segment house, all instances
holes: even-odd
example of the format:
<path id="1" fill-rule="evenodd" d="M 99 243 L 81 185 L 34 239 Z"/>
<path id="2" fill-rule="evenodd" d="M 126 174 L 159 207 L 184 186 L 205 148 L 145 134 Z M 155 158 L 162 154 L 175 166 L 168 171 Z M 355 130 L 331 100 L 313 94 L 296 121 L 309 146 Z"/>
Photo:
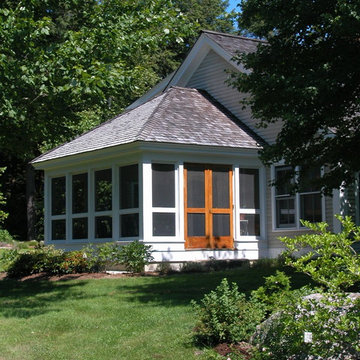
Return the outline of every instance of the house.
<path id="1" fill-rule="evenodd" d="M 286 184 L 277 188 L 269 186 L 271 180 L 283 176 L 290 169 L 281 163 L 266 169 L 258 158 L 258 152 L 265 143 L 273 143 L 282 123 L 277 123 L 263 129 L 257 129 L 250 111 L 238 103 L 243 96 L 227 84 L 228 71 L 245 71 L 242 66 L 231 60 L 237 51 L 254 52 L 259 41 L 238 36 L 204 30 L 178 70 L 128 107 L 125 112 L 105 123 L 33 160 L 35 168 L 45 170 L 45 242 L 64 249 L 77 249 L 89 244 L 113 241 L 124 244 L 136 239 L 153 246 L 155 260 L 176 262 L 214 259 L 254 259 L 277 256 L 284 248 L 278 236 L 291 236 L 303 233 L 306 229 L 301 226 L 299 219 L 304 218 L 313 221 L 327 221 L 336 232 L 340 228 L 332 216 L 342 210 L 343 193 L 335 190 L 332 198 L 322 196 L 319 189 L 308 188 L 294 195 L 289 194 Z M 320 169 L 315 169 L 308 177 L 320 176 Z"/>

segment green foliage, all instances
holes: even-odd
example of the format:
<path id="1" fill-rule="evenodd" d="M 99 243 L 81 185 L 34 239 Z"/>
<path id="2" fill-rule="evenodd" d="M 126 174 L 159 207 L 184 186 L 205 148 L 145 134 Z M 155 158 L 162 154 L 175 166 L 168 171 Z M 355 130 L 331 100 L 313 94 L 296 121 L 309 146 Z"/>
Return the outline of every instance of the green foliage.
<path id="1" fill-rule="evenodd" d="M 14 240 L 10 233 L 7 230 L 3 229 L 0 228 L 0 242 L 4 243 L 11 244 L 15 241 Z"/>
<path id="2" fill-rule="evenodd" d="M 12 263 L 18 255 L 18 250 L 16 249 L 4 249 L 4 250 L 0 252 L 0 267 L 1 271 L 6 272 L 8 271 L 8 269 Z"/>
<path id="3" fill-rule="evenodd" d="M 306 273 L 315 281 L 326 286 L 331 292 L 338 292 L 353 285 L 360 280 L 360 256 L 353 249 L 353 244 L 360 241 L 360 227 L 355 226 L 350 217 L 344 217 L 336 216 L 342 225 L 342 232 L 335 234 L 327 230 L 328 225 L 325 223 L 318 223 L 314 224 L 303 220 L 303 224 L 314 232 L 291 238 L 286 237 L 280 238 L 286 245 L 288 249 L 286 253 L 295 256 L 287 259 L 287 264 L 294 267 L 298 271 Z"/>
<path id="4" fill-rule="evenodd" d="M 4 220 L 8 217 L 8 214 L 4 211 L 0 209 L 0 225 L 2 224 Z M 6 203 L 4 195 L 1 191 L 1 182 L 0 185 L 0 207 L 6 204 Z M 0 168 L 0 178 L 2 174 L 6 169 L 5 167 Z M 1 238 L 0 239 L 1 242 Z M 1 234 L 0 236 L 1 237 Z"/>
<path id="5" fill-rule="evenodd" d="M 13 156 L 27 159 L 35 155 L 38 151 L 47 149 L 66 140 L 87 128 L 83 122 L 91 126 L 107 119 L 111 116 L 118 113 L 135 98 L 140 96 L 159 79 L 155 71 L 151 56 L 169 43 L 178 40 L 192 31 L 185 17 L 167 0 L 145 1 L 139 2 L 114 0 L 79 2 L 68 0 L 59 2 L 35 0 L 17 4 L 11 1 L 3 1 L 0 7 L 1 26 L 0 31 L 0 41 L 2 45 L 0 53 L 0 71 L 2 80 L 0 86 L 0 113 L 2 117 L 0 124 L 0 151 L 11 152 Z M 88 121 L 89 109 L 94 109 L 99 117 Z"/>
<path id="6" fill-rule="evenodd" d="M 150 245 L 146 245 L 138 241 L 133 241 L 127 245 L 121 247 L 119 256 L 121 264 L 125 266 L 126 270 L 132 272 L 136 273 L 140 273 L 144 271 L 145 265 L 149 264 L 153 259 L 151 247 Z"/>
<path id="7" fill-rule="evenodd" d="M 63 252 L 62 250 L 57 250 L 50 246 L 44 246 L 29 250 L 24 251 L 14 250 L 8 250 L 2 254 L 0 261 L 2 267 L 7 273 L 8 277 L 13 278 L 17 278 L 43 272 L 49 275 L 57 275 L 75 273 L 92 272 L 98 269 L 96 262 L 87 260 L 87 258 L 82 251 Z"/>
<path id="8" fill-rule="evenodd" d="M 261 359 L 308 359 L 312 358 L 319 359 L 353 359 L 358 358 L 360 351 L 360 341 L 359 337 L 360 327 L 360 300 L 352 301 L 341 295 L 324 296 L 320 299 L 306 298 L 300 301 L 289 302 L 281 311 L 275 314 L 261 325 L 253 338 L 253 343 L 257 345 L 259 349 L 263 349 Z M 312 332 L 312 342 L 304 343 L 304 332 Z"/>
<path id="9" fill-rule="evenodd" d="M 251 294 L 254 299 L 262 303 L 266 306 L 267 311 L 271 312 L 285 303 L 288 299 L 290 295 L 290 278 L 283 272 L 277 270 L 275 275 L 268 276 L 265 280 L 265 285 L 261 286 Z"/>
<path id="10" fill-rule="evenodd" d="M 92 267 L 98 271 L 104 270 L 108 265 L 115 265 L 121 263 L 121 248 L 118 244 L 109 242 L 109 243 L 102 244 L 98 246 L 88 246 L 82 249 L 82 251 L 87 260 L 87 262 L 92 264 Z"/>
<path id="11" fill-rule="evenodd" d="M 360 170 L 360 157 L 354 155 L 358 152 L 360 103 L 358 96 L 360 84 L 360 70 L 356 60 L 360 53 L 360 5 L 359 1 L 329 0 L 300 1 L 296 0 L 241 0 L 240 28 L 246 28 L 257 37 L 268 40 L 267 44 L 261 42 L 255 53 L 239 55 L 239 59 L 249 71 L 234 76 L 234 85 L 240 92 L 250 94 L 244 101 L 246 105 L 250 106 L 254 117 L 259 120 L 259 126 L 266 127 L 281 119 L 283 125 L 275 144 L 265 147 L 261 154 L 262 160 L 267 164 L 275 163 L 283 159 L 287 165 L 301 166 L 303 170 L 316 166 L 327 165 L 328 172 L 318 181 L 329 194 L 333 188 L 339 188 L 343 182 L 347 185 L 352 184 L 356 173 Z"/>
<path id="12" fill-rule="evenodd" d="M 247 301 L 244 294 L 239 293 L 236 283 L 229 284 L 225 277 L 218 287 L 213 291 L 205 295 L 199 304 L 192 300 L 192 304 L 197 317 L 196 326 L 194 330 L 194 338 L 197 343 L 208 345 L 218 344 L 222 342 L 233 343 L 248 339 L 264 315 L 264 309 L 261 304 L 252 300 Z"/>

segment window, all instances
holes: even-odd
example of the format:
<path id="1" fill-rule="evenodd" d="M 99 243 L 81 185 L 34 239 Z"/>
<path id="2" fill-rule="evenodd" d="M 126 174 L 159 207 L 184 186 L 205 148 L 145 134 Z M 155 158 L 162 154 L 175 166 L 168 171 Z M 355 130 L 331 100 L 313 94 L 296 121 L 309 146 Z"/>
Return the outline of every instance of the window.
<path id="1" fill-rule="evenodd" d="M 300 219 L 307 220 L 311 222 L 322 222 L 322 213 L 321 194 L 320 189 L 316 187 L 312 184 L 312 180 L 320 178 L 321 173 L 319 168 L 313 168 L 304 174 L 304 184 L 300 190 L 299 196 L 300 206 Z"/>
<path id="2" fill-rule="evenodd" d="M 299 228 L 302 226 L 299 219 L 307 220 L 313 222 L 318 222 L 322 221 L 322 199 L 320 189 L 313 185 L 313 180 L 321 176 L 320 168 L 313 168 L 306 172 L 301 180 L 303 184 L 298 193 L 292 194 L 290 193 L 291 185 L 295 182 L 294 178 L 290 176 L 291 171 L 291 167 L 287 166 L 280 166 L 275 168 L 275 180 L 280 182 L 275 188 L 275 218 L 276 228 Z"/>
<path id="3" fill-rule="evenodd" d="M 172 164 L 162 164 L 152 163 L 152 196 L 153 218 L 153 236 L 175 236 L 175 166 Z"/>
<path id="4" fill-rule="evenodd" d="M 51 179 L 51 239 L 56 241 L 59 240 L 66 240 L 66 179 L 65 175 L 60 177 L 56 177 Z"/>
<path id="5" fill-rule="evenodd" d="M 239 176 L 240 200 L 240 236 L 260 236 L 260 211 L 259 188 L 259 169 L 254 169 L 240 168 L 239 172 Z"/>
<path id="6" fill-rule="evenodd" d="M 280 182 L 280 184 L 276 186 L 275 191 L 276 213 L 276 228 L 296 227 L 295 206 L 295 195 L 290 195 L 291 183 L 293 179 L 289 177 L 292 170 L 291 167 L 284 166 L 275 168 L 275 180 Z"/>
<path id="7" fill-rule="evenodd" d="M 95 239 L 106 239 L 112 237 L 112 169 L 106 169 L 104 170 L 95 171 L 94 176 L 95 189 L 94 193 L 95 213 Z"/>
<path id="8" fill-rule="evenodd" d="M 138 164 L 133 165 L 125 166 L 119 168 L 119 200 L 120 212 L 119 210 L 120 218 L 120 238 L 139 237 L 139 197 L 138 174 Z"/>
<path id="9" fill-rule="evenodd" d="M 72 239 L 77 240 L 83 240 L 88 238 L 88 175 L 89 174 L 85 173 L 78 174 L 72 175 Z"/>

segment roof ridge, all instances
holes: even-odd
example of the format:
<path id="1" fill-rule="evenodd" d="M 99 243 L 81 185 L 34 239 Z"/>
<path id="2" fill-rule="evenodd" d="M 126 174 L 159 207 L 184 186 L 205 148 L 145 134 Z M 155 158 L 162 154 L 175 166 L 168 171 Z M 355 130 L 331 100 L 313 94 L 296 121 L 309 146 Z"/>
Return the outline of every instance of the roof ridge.
<path id="1" fill-rule="evenodd" d="M 234 114 L 221 103 L 205 90 L 201 89 L 196 90 L 206 98 L 216 107 L 222 112 L 230 118 L 244 131 L 249 134 L 261 145 L 268 145 L 266 141 Z"/>
<path id="2" fill-rule="evenodd" d="M 163 96 L 163 98 L 156 106 L 151 113 L 147 120 L 141 127 L 138 132 L 136 136 L 137 139 L 140 138 L 142 133 L 145 128 L 151 121 L 155 112 L 164 101 L 167 96 L 169 95 L 169 91 L 168 90 L 166 91 L 161 93 L 151 99 L 150 101 L 152 101 L 157 98 L 161 96 Z M 152 129 L 151 127 L 150 132 Z M 152 128 L 154 126 L 153 124 Z M 148 102 L 144 103 L 145 104 Z"/>
<path id="3" fill-rule="evenodd" d="M 217 31 L 201 29 L 201 33 L 206 33 L 223 36 L 236 38 L 240 39 L 253 41 L 258 42 L 267 43 L 267 41 L 265 40 L 257 39 L 244 36 L 235 34 L 219 32 Z"/>

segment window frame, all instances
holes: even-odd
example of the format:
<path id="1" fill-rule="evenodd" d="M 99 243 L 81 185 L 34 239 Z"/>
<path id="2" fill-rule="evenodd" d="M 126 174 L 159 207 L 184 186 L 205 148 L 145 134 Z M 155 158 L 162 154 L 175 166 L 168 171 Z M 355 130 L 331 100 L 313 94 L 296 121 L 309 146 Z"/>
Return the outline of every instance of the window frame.
<path id="1" fill-rule="evenodd" d="M 102 164 L 97 163 L 86 166 L 77 167 L 74 166 L 62 171 L 52 170 L 45 173 L 44 186 L 45 202 L 44 225 L 44 236 L 46 244 L 59 245 L 74 245 L 78 244 L 82 246 L 91 243 L 118 242 L 120 241 L 125 243 L 140 239 L 143 235 L 143 216 L 141 211 L 143 207 L 142 170 L 142 159 L 137 156 L 133 156 L 123 161 L 107 161 Z M 138 189 L 139 203 L 137 209 L 120 209 L 119 168 L 132 165 L 138 165 L 138 180 L 139 184 Z M 112 209 L 103 211 L 95 211 L 95 171 L 110 169 L 112 176 Z M 87 212 L 81 213 L 73 213 L 73 209 L 72 205 L 73 201 L 73 175 L 87 174 Z M 66 193 L 65 214 L 59 215 L 52 215 L 52 178 L 65 177 L 65 189 Z M 139 235 L 135 237 L 120 237 L 120 214 L 125 214 L 127 213 L 137 213 L 139 217 Z M 110 216 L 112 219 L 112 230 L 111 237 L 105 238 L 95 238 L 96 216 Z M 81 239 L 73 239 L 73 219 L 87 218 L 87 238 Z M 53 240 L 52 235 L 52 220 L 65 220 L 65 238 L 60 240 Z"/>
<path id="2" fill-rule="evenodd" d="M 263 212 L 262 191 L 262 169 L 258 167 L 254 167 L 241 164 L 237 168 L 238 176 L 237 181 L 239 188 L 237 199 L 238 208 L 238 212 L 236 215 L 236 220 L 239 224 L 239 238 L 260 239 L 264 233 L 263 226 L 263 220 L 264 216 Z M 257 188 L 258 196 L 258 208 L 241 208 L 241 169 L 248 170 L 256 170 L 258 178 L 258 190 Z M 241 214 L 248 215 L 259 215 L 259 235 L 247 235 L 241 234 Z"/>
<path id="3" fill-rule="evenodd" d="M 179 188 L 179 163 L 172 161 L 164 161 L 156 159 L 152 159 L 149 163 L 149 174 L 148 189 L 151 190 L 149 195 L 150 207 L 151 210 L 149 214 L 149 224 L 151 224 L 151 233 L 150 237 L 154 240 L 161 242 L 165 241 L 166 242 L 168 238 L 174 240 L 179 237 L 179 221 L 178 216 L 179 210 L 179 201 L 177 193 L 177 189 Z M 159 207 L 153 206 L 153 191 L 152 193 L 153 185 L 153 177 L 152 166 L 153 164 L 170 165 L 174 166 L 174 197 L 175 195 L 174 207 Z M 154 213 L 163 213 L 174 214 L 175 224 L 174 235 L 154 235 L 153 221 L 153 217 Z"/>
<path id="4" fill-rule="evenodd" d="M 301 214 L 300 205 L 300 199 L 301 195 L 314 194 L 321 194 L 321 221 L 325 221 L 325 197 L 320 191 L 298 192 L 290 196 L 294 198 L 295 218 L 295 225 L 290 227 L 285 226 L 283 227 L 278 227 L 277 224 L 276 194 L 276 187 L 271 185 L 271 192 L 272 214 L 272 230 L 275 232 L 281 232 L 302 231 L 306 231 L 309 229 L 301 225 L 300 220 L 300 212 Z M 275 181 L 276 177 L 276 168 L 281 167 L 286 167 L 287 165 L 282 162 L 277 164 L 271 165 L 270 172 L 271 178 L 271 182 Z M 323 168 L 321 166 L 320 171 L 320 176 L 323 176 L 324 172 Z M 295 169 L 296 172 L 300 171 L 298 165 Z M 299 176 L 296 175 L 295 174 L 295 182 Z"/>
<path id="5" fill-rule="evenodd" d="M 142 164 L 139 160 L 139 162 L 130 163 L 117 165 L 116 168 L 116 190 L 113 194 L 113 196 L 117 196 L 117 200 L 118 202 L 116 210 L 117 215 L 118 227 L 116 237 L 118 240 L 123 242 L 139 240 L 141 233 L 141 213 L 140 215 L 141 199 L 140 194 L 142 183 L 141 176 L 141 172 Z M 121 202 L 120 181 L 120 169 L 129 166 L 137 165 L 138 195 L 138 208 L 132 208 L 120 209 Z M 121 221 L 120 219 L 122 215 L 130 215 L 133 214 L 138 214 L 138 236 L 122 237 L 121 234 Z"/>

